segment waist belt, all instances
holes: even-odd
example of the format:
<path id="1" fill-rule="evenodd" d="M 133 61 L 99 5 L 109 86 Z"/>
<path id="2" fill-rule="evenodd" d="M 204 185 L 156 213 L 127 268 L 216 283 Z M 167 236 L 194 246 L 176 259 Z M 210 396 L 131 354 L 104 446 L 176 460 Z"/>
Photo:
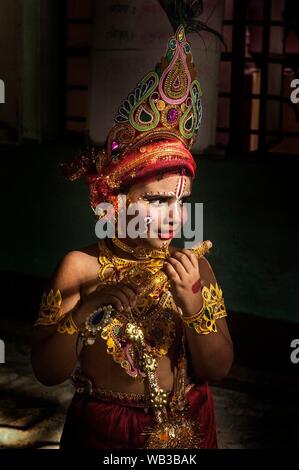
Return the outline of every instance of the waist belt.
<path id="1" fill-rule="evenodd" d="M 148 396 L 144 394 L 134 393 L 129 393 L 105 389 L 97 387 L 93 384 L 92 380 L 82 373 L 81 369 L 77 369 L 73 375 L 72 374 L 71 380 L 75 388 L 76 394 L 82 394 L 90 396 L 97 400 L 121 405 L 124 406 L 129 406 L 141 408 L 151 408 L 154 406 L 150 404 Z M 191 389 L 193 385 L 191 384 L 186 387 L 185 394 Z M 172 391 L 169 391 L 167 397 L 169 400 L 172 395 Z"/>

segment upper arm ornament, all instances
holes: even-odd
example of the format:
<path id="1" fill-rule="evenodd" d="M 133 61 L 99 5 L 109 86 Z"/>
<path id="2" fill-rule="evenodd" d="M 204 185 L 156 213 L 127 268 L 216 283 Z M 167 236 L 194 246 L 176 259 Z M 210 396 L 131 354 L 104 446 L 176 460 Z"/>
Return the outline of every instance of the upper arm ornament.
<path id="1" fill-rule="evenodd" d="M 209 311 L 211 316 L 215 320 L 222 318 L 227 316 L 222 290 L 216 281 L 216 285 L 210 284 L 210 289 L 205 286 L 202 289 L 202 294 L 206 307 Z"/>
<path id="2" fill-rule="evenodd" d="M 44 291 L 41 302 L 37 320 L 34 324 L 34 326 L 42 325 L 46 326 L 53 325 L 57 324 L 57 331 L 62 334 L 66 333 L 71 335 L 78 332 L 78 329 L 72 317 L 72 311 L 65 315 L 62 312 L 62 297 L 61 292 L 58 288 L 55 294 L 52 288 L 50 291 Z"/>
<path id="3" fill-rule="evenodd" d="M 203 305 L 199 312 L 189 317 L 182 317 L 184 321 L 189 327 L 193 329 L 199 334 L 208 334 L 213 332 L 216 333 L 217 331 L 216 320 L 227 316 L 226 308 L 224 302 L 222 291 L 217 282 L 216 281 L 215 285 L 210 283 L 210 287 L 204 286 L 202 289 Z"/>
<path id="4" fill-rule="evenodd" d="M 57 323 L 62 317 L 62 298 L 61 293 L 58 288 L 55 294 L 52 288 L 50 291 L 44 291 L 42 297 L 37 319 L 33 326 L 42 325 L 52 325 Z"/>

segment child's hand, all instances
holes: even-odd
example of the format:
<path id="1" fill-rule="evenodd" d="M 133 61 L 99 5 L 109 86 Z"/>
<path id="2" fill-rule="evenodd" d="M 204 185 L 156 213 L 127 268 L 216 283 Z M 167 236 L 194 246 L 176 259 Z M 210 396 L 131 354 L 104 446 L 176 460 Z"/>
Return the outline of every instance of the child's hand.
<path id="1" fill-rule="evenodd" d="M 111 304 L 113 308 L 119 312 L 130 311 L 136 305 L 136 301 L 139 291 L 138 287 L 134 287 L 123 282 L 121 282 L 116 285 L 101 287 L 97 289 L 88 295 L 78 308 L 75 317 L 76 324 L 80 326 L 84 323 L 88 315 L 98 308 L 102 306 Z"/>
<path id="2" fill-rule="evenodd" d="M 164 265 L 164 270 L 169 279 L 174 300 L 178 306 L 182 309 L 184 316 L 190 316 L 198 312 L 201 308 L 203 304 L 201 289 L 203 283 L 200 276 L 199 263 L 198 256 L 190 250 L 183 249 L 181 250 L 175 250 L 171 257 L 168 258 Z"/>
<path id="3" fill-rule="evenodd" d="M 98 291 L 97 289 L 94 294 L 97 303 L 97 307 L 99 306 L 111 304 L 118 312 L 127 311 L 131 311 L 132 308 L 135 307 L 138 293 L 138 287 L 126 284 L 123 280 L 116 285 L 109 286 L 108 285 Z"/>

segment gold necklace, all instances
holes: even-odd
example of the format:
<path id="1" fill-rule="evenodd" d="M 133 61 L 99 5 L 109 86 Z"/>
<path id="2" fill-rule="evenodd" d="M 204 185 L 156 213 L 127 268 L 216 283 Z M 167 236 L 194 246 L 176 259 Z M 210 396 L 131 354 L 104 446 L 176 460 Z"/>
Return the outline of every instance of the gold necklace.
<path id="1" fill-rule="evenodd" d="M 112 240 L 113 244 L 123 250 L 123 251 L 131 254 L 138 259 L 143 259 L 156 258 L 163 259 L 170 256 L 169 248 L 166 244 L 164 248 L 160 249 L 162 250 L 146 248 L 141 246 L 131 247 L 127 244 L 116 237 L 115 236 Z"/>
<path id="2" fill-rule="evenodd" d="M 149 285 L 147 281 L 150 274 L 154 274 L 161 270 L 163 266 L 163 259 L 160 258 L 134 259 L 129 260 L 118 256 L 113 253 L 105 240 L 99 240 L 99 250 L 100 252 L 98 260 L 99 264 L 98 275 L 101 283 L 115 282 L 120 281 L 124 278 L 129 277 L 131 281 L 134 276 L 133 286 L 135 284 Z M 165 275 L 167 280 L 167 276 Z"/>

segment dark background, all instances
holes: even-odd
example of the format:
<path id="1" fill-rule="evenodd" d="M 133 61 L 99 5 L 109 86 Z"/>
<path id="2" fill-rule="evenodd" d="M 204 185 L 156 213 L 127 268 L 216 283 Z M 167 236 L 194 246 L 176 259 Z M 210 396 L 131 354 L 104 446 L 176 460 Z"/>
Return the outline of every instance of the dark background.
<path id="1" fill-rule="evenodd" d="M 193 190 L 193 201 L 204 202 L 204 239 L 210 239 L 214 245 L 209 258 L 223 292 L 229 315 L 229 323 L 235 346 L 235 361 L 237 366 L 294 377 L 298 376 L 299 365 L 290 362 L 290 342 L 299 336 L 298 287 L 298 189 L 299 129 L 298 106 L 290 103 L 291 81 L 299 75 L 299 13 L 297 3 L 282 0 L 240 1 L 207 0 L 200 19 L 223 34 L 227 48 L 210 32 L 193 33 L 189 36 L 203 89 L 204 121 L 198 143 L 194 151 L 199 168 Z M 1 207 L 1 301 L 0 338 L 30 340 L 30 331 L 45 283 L 63 254 L 96 241 L 94 231 L 95 219 L 88 202 L 88 191 L 83 182 L 71 183 L 63 179 L 57 165 L 83 150 L 90 136 L 102 144 L 118 105 L 136 83 L 162 56 L 171 25 L 162 3 L 154 0 L 136 2 L 116 1 L 0 0 L 0 78 L 5 82 L 5 103 L 0 103 Z M 232 374 L 225 382 L 232 387 L 260 387 L 247 376 L 241 379 Z M 119 76 L 113 67 L 115 62 L 120 68 Z"/>

